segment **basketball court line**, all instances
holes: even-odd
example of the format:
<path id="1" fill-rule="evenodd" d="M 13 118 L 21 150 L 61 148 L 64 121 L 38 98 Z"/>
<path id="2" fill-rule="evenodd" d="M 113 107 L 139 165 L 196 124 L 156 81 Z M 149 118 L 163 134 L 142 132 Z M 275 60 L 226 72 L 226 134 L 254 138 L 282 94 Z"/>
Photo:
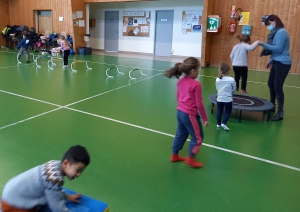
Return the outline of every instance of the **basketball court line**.
<path id="1" fill-rule="evenodd" d="M 248 82 L 258 84 L 263 84 L 267 85 L 268 83 L 261 82 L 251 81 L 246 81 Z M 216 76 L 202 75 L 198 75 L 201 76 L 211 78 L 218 78 Z M 283 85 L 285 87 L 294 88 L 299 89 L 300 87 L 295 86 Z"/>
<path id="2" fill-rule="evenodd" d="M 161 73 L 158 74 L 154 75 L 153 75 L 149 77 L 144 78 L 140 80 L 134 82 L 120 87 L 104 92 L 99 94 L 97 94 L 93 96 L 80 100 L 73 103 L 71 103 L 67 105 L 64 106 L 66 107 L 82 102 L 96 97 L 112 92 L 116 90 L 118 90 L 122 88 L 127 87 L 133 84 L 149 79 L 155 77 L 159 75 L 161 75 Z"/>
<path id="3" fill-rule="evenodd" d="M 99 94 L 83 99 L 69 104 L 64 106 L 41 100 L 35 98 L 29 97 L 23 95 L 17 94 L 10 92 L 2 90 L 0 90 L 0 92 L 16 96 L 27 99 L 39 102 L 50 105 L 58 107 L 57 109 L 51 110 L 47 112 L 42 113 L 28 118 L 2 127 L 0 127 L 0 130 L 8 127 L 13 126 L 17 124 L 22 123 L 24 122 L 32 119 L 55 111 L 63 108 L 67 108 L 67 107 L 90 99 L 99 96 L 106 94 L 111 92 L 131 85 L 145 80 L 159 75 L 161 74 L 157 74 L 155 75 L 141 79 L 129 84 L 122 86 L 116 88 Z"/>
<path id="4" fill-rule="evenodd" d="M 0 90 L 0 92 L 16 96 L 31 100 L 47 104 L 58 107 L 63 107 L 60 105 L 49 102 L 37 99 L 22 95 L 6 91 L 2 90 Z"/>
<path id="5" fill-rule="evenodd" d="M 145 68 L 132 66 L 120 65 L 114 64 L 104 63 L 88 61 L 86 62 L 93 63 L 104 65 L 108 65 L 122 67 L 135 68 L 137 68 L 145 70 L 151 70 L 160 71 L 164 71 L 166 70 L 155 69 Z M 252 81 L 248 81 L 246 82 L 258 84 L 263 84 L 267 85 L 267 83 L 261 82 Z M 294 88 L 299 89 L 300 87 L 295 86 L 283 85 L 285 87 Z M 216 78 L 216 76 L 202 75 L 198 75 L 201 76 L 211 78 Z M 1 52 L 12 53 L 17 54 L 19 53 L 4 51 L 0 51 Z M 9 67 L 0 67 L 0 69 L 7 68 L 11 68 Z M 23 64 L 26 65 L 32 65 L 30 64 Z M 17 66 L 10 66 L 13 67 L 19 67 Z M 255 70 L 249 70 L 252 71 L 257 71 Z M 45 62 L 40 62 L 43 63 Z M 130 61 L 129 59 L 128 61 Z"/>
<path id="6" fill-rule="evenodd" d="M 165 135 L 171 137 L 175 137 L 174 135 L 155 130 L 137 125 L 110 118 L 87 112 L 67 107 L 78 103 L 113 91 L 118 89 L 123 88 L 135 83 L 151 78 L 162 74 L 160 73 L 137 81 L 127 85 L 122 86 L 88 98 L 63 106 L 37 99 L 17 94 L 14 94 L 14 93 L 1 90 L 0 91 L 1 92 L 36 101 L 55 106 L 59 107 L 58 108 L 42 113 L 14 123 L 1 127 L 0 126 L 0 130 L 4 129 L 8 127 L 16 125 L 24 122 L 41 116 L 59 110 L 63 108 L 77 112 L 96 117 L 115 122 L 133 127 L 156 133 L 159 134 Z M 246 154 L 227 149 L 208 144 L 204 143 L 203 142 L 203 146 L 205 146 L 234 154 L 260 161 L 279 166 L 297 171 L 300 171 L 300 168 L 295 167 L 284 164 L 279 163 L 261 158 Z M 92 62 L 90 63 L 95 63 L 109 65 L 114 65 L 116 64 L 100 63 L 96 62 Z M 119 66 L 124 67 L 138 68 L 140 67 L 126 66 L 121 65 Z M 268 84 L 267 83 L 248 81 L 249 82 L 264 84 Z M 210 77 L 216 78 L 214 76 L 202 75 L 199 76 Z M 292 86 L 286 86 L 289 87 L 298 88 L 300 87 Z M 155 70 L 160 71 L 162 70 L 155 69 L 151 69 L 149 70 Z M 187 140 L 190 141 L 190 139 Z"/>
<path id="7" fill-rule="evenodd" d="M 122 65 L 112 64 L 106 63 L 94 62 L 88 61 L 86 62 L 93 63 L 104 65 L 108 65 L 122 67 L 134 68 L 132 69 L 138 68 L 144 70 L 149 70 L 162 71 L 166 71 L 164 70 L 157 69 L 145 68 L 132 66 Z"/>
<path id="8" fill-rule="evenodd" d="M 174 135 L 166 133 L 156 130 L 137 125 L 122 121 L 103 116 L 79 110 L 65 106 L 63 106 L 44 101 L 29 97 L 0 90 L 1 92 L 32 100 L 48 104 L 55 106 L 59 107 L 58 108 L 39 114 L 11 124 L 1 127 L 0 126 L 0 130 L 19 124 L 24 122 L 50 113 L 64 108 L 65 109 L 81 113 L 92 116 L 111 121 L 125 125 L 148 131 L 167 136 L 171 137 L 175 137 Z M 208 144 L 204 143 L 203 142 L 203 146 L 205 146 L 223 151 L 238 155 L 256 160 L 275 165 L 290 169 L 297 171 L 300 171 L 300 168 L 295 167 L 265 159 L 246 154 L 239 152 Z M 186 140 L 190 141 L 190 138 Z M 127 86 L 131 85 L 130 83 L 129 85 L 125 85 Z M 124 87 L 126 86 L 121 86 Z M 118 89 L 113 89 L 116 90 Z M 71 105 L 73 104 L 68 104 Z"/>
<path id="9" fill-rule="evenodd" d="M 92 116 L 103 119 L 115 122 L 121 124 L 137 128 L 163 135 L 175 138 L 175 135 L 174 135 L 156 130 L 137 125 L 122 121 L 99 115 L 83 111 L 72 108 L 66 107 L 64 108 L 70 110 L 77 112 Z M 295 167 L 280 163 L 275 162 L 270 160 L 265 159 L 250 155 L 235 151 L 212 145 L 204 143 L 201 144 L 204 146 L 205 146 L 223 151 L 238 155 L 256 160 L 271 164 L 283 167 L 289 169 L 295 170 L 296 171 L 300 171 L 300 168 Z M 187 141 L 190 141 L 190 139 L 187 139 Z"/>
<path id="10" fill-rule="evenodd" d="M 8 125 L 1 127 L 0 126 L 0 130 L 16 125 L 22 123 L 26 121 L 31 120 L 38 117 L 45 115 L 58 110 L 62 109 L 64 107 L 60 107 L 40 114 L 24 119 Z"/>

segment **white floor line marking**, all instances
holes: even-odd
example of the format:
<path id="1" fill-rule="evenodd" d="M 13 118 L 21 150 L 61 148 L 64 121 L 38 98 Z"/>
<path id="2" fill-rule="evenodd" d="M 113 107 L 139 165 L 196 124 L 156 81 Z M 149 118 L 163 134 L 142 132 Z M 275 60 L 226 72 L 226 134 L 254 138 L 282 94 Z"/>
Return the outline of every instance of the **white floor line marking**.
<path id="1" fill-rule="evenodd" d="M 73 103 L 71 103 L 67 105 L 64 106 L 66 107 L 82 102 L 96 97 L 100 96 L 104 94 L 106 94 L 119 89 L 126 87 L 139 82 L 155 77 L 159 75 L 161 75 L 161 73 L 158 74 L 154 75 L 153 75 L 149 77 L 143 78 L 145 79 L 138 80 L 129 84 L 113 89 L 99 94 L 97 94 L 93 96 L 77 101 Z"/>
<path id="2" fill-rule="evenodd" d="M 59 110 L 63 108 L 71 110 L 100 118 L 112 121 L 126 125 L 149 131 L 160 134 L 165 135 L 170 137 L 174 137 L 174 135 L 162 132 L 148 128 L 136 125 L 121 121 L 102 116 L 82 111 L 71 108 L 68 108 L 68 106 L 96 97 L 119 89 L 144 80 L 157 76 L 162 74 L 158 74 L 139 80 L 130 84 L 119 87 L 115 89 L 110 90 L 85 99 L 63 106 L 52 103 L 21 95 L 1 90 L 0 91 L 1 92 L 13 95 L 32 100 L 59 107 L 50 111 L 43 113 L 37 115 L 2 127 L 0 127 L 0 130 L 35 118 L 55 111 Z M 215 146 L 209 144 L 203 143 L 204 146 L 206 146 L 224 151 L 235 154 L 250 158 L 268 163 L 286 168 L 291 169 L 298 171 L 300 171 L 300 169 L 298 168 L 279 163 L 272 161 L 260 158 L 242 153 Z M 201 75 L 200 76 L 208 77 L 212 77 L 216 78 L 213 76 Z M 110 65 L 112 64 L 102 63 L 98 63 L 101 64 L 105 64 Z M 291 87 L 299 88 L 300 87 L 290 86 Z M 133 67 L 131 66 L 123 66 L 126 67 Z M 149 69 L 152 70 L 158 70 L 156 69 Z M 261 82 L 254 82 L 255 83 L 259 83 Z M 266 84 L 267 83 L 260 83 L 262 84 Z M 253 82 L 253 81 L 247 81 L 249 82 Z"/>
<path id="3" fill-rule="evenodd" d="M 268 163 L 279 166 L 297 171 L 300 171 L 300 168 L 295 167 L 279 163 L 261 158 L 246 154 L 223 148 L 208 144 L 204 143 L 203 142 L 203 146 L 205 146 L 223 151 L 238 155 L 245 157 L 252 158 L 250 159 L 258 160 L 263 162 Z M 83 111 L 71 108 L 66 107 L 65 109 L 71 110 L 77 112 L 92 116 L 100 118 L 111 121 L 122 124 L 137 128 L 152 132 L 163 135 L 171 137 L 175 137 L 174 135 L 155 130 L 137 125 L 114 119 L 99 115 Z M 190 141 L 190 139 L 187 140 Z"/>
<path id="4" fill-rule="evenodd" d="M 136 68 L 142 69 L 145 70 L 149 70 L 162 71 L 166 71 L 164 70 L 155 69 L 147 68 L 139 67 L 131 66 L 121 65 L 113 64 L 103 63 L 95 62 L 87 61 L 90 63 L 94 63 L 104 65 L 108 65 L 121 67 Z"/>
<path id="5" fill-rule="evenodd" d="M 248 81 L 247 82 L 258 84 L 263 84 L 267 85 L 267 83 L 262 82 Z M 299 89 L 300 87 L 295 86 L 283 85 L 284 87 L 295 88 Z M 211 78 L 216 78 L 216 76 L 201 75 L 198 76 L 201 76 Z"/>
<path id="6" fill-rule="evenodd" d="M 35 63 L 26 63 L 24 64 L 20 64 L 15 66 L 1 67 L 0 68 L 0 69 L 13 68 L 14 68 L 22 66 L 28 66 L 33 64 Z M 39 62 L 39 64 L 44 63 L 48 63 L 46 62 Z"/>
<path id="7" fill-rule="evenodd" d="M 27 118 L 23 120 L 18 121 L 14 123 L 1 127 L 0 126 L 0 130 L 16 125 L 32 119 L 39 117 L 43 115 L 46 115 L 47 114 L 61 109 L 62 107 L 58 108 L 42 113 L 28 118 Z"/>
<path id="8" fill-rule="evenodd" d="M 33 118 L 41 116 L 46 114 L 60 109 L 65 108 L 68 106 L 73 105 L 80 102 L 105 94 L 119 89 L 133 84 L 156 76 L 161 74 L 157 74 L 152 76 L 151 77 L 145 78 L 141 80 L 136 81 L 130 84 L 125 85 L 108 91 L 101 93 L 91 97 L 89 97 L 85 99 L 69 104 L 65 106 L 60 105 L 44 101 L 29 97 L 17 94 L 14 93 L 1 90 L 0 91 L 1 92 L 16 96 L 35 101 L 40 102 L 51 105 L 59 107 L 59 108 L 52 110 L 48 112 L 37 115 L 30 118 L 28 118 L 24 120 L 19 121 L 15 123 L 10 124 L 6 126 L 1 127 L 0 130 L 10 126 L 12 126 L 16 124 L 21 123 L 25 121 L 33 119 Z"/>
<path id="9" fill-rule="evenodd" d="M 59 107 L 63 107 L 60 105 L 56 104 L 41 100 L 29 97 L 23 95 L 17 94 L 10 92 L 2 90 L 0 90 L 0 92 L 16 96 L 31 100 L 44 103 L 47 104 Z"/>

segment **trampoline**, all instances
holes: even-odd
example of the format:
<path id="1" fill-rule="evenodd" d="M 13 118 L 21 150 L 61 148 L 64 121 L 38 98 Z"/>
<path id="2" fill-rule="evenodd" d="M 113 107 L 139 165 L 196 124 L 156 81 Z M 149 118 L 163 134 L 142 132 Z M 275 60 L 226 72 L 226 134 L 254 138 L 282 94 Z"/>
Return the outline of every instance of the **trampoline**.
<path id="1" fill-rule="evenodd" d="M 267 113 L 268 114 L 267 119 L 269 122 L 271 110 L 274 108 L 274 104 L 264 99 L 258 97 L 240 94 L 233 94 L 233 105 L 232 109 L 239 111 L 239 122 L 241 122 L 241 119 L 242 111 L 259 112 Z M 212 107 L 211 112 L 213 115 L 213 109 L 215 104 L 217 104 L 217 94 L 213 94 L 209 96 L 209 99 L 212 104 Z"/>

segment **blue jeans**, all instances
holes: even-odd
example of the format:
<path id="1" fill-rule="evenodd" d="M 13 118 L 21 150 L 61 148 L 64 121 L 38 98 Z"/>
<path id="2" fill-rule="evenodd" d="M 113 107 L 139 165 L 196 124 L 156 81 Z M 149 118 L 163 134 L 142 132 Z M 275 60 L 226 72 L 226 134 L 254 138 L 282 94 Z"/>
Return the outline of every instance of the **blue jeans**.
<path id="1" fill-rule="evenodd" d="M 217 116 L 217 124 L 220 125 L 221 125 L 221 123 L 225 124 L 225 126 L 231 114 L 232 108 L 232 102 L 217 102 L 217 109 L 218 107 L 216 118 Z M 224 109 L 225 106 L 225 113 L 223 119 L 222 123 L 221 121 Z"/>
<path id="2" fill-rule="evenodd" d="M 175 138 L 172 146 L 173 154 L 178 154 L 179 151 L 182 150 L 183 146 L 187 139 L 189 134 L 192 136 L 191 141 L 189 145 L 189 156 L 194 157 L 197 153 L 202 143 L 204 136 L 200 119 L 200 116 L 195 116 L 187 114 L 181 111 L 177 110 L 177 119 L 178 125 Z"/>

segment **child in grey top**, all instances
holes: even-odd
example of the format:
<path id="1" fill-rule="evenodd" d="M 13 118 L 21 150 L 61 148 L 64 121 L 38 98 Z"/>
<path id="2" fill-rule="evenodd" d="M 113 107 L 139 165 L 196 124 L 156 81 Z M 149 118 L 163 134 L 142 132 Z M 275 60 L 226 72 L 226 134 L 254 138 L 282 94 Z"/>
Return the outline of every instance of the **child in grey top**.
<path id="1" fill-rule="evenodd" d="M 46 205 L 54 212 L 69 212 L 69 209 L 66 207 L 65 202 L 67 200 L 75 202 L 79 202 L 80 194 L 68 195 L 62 191 L 62 188 L 64 181 L 63 179 L 65 175 L 69 180 L 72 180 L 80 176 L 80 175 L 88 165 L 90 161 L 90 158 L 88 153 L 84 147 L 78 145 L 70 148 L 65 154 L 61 162 L 52 160 L 41 165 L 33 168 L 9 180 L 5 186 L 3 191 L 1 204 L 2 212 L 6 212 L 18 210 L 21 210 L 25 212 L 29 212 L 37 211 L 37 208 Z"/>
<path id="2" fill-rule="evenodd" d="M 233 69 L 235 73 L 235 78 L 237 89 L 238 92 L 239 88 L 239 81 L 241 76 L 242 78 L 242 83 L 241 88 L 242 92 L 247 93 L 246 87 L 247 83 L 248 69 L 248 51 L 252 51 L 257 47 L 260 42 L 259 41 L 255 41 L 252 45 L 248 44 L 250 43 L 250 36 L 246 35 L 236 37 L 240 40 L 240 43 L 239 43 L 234 46 L 230 55 L 232 62 Z"/>

